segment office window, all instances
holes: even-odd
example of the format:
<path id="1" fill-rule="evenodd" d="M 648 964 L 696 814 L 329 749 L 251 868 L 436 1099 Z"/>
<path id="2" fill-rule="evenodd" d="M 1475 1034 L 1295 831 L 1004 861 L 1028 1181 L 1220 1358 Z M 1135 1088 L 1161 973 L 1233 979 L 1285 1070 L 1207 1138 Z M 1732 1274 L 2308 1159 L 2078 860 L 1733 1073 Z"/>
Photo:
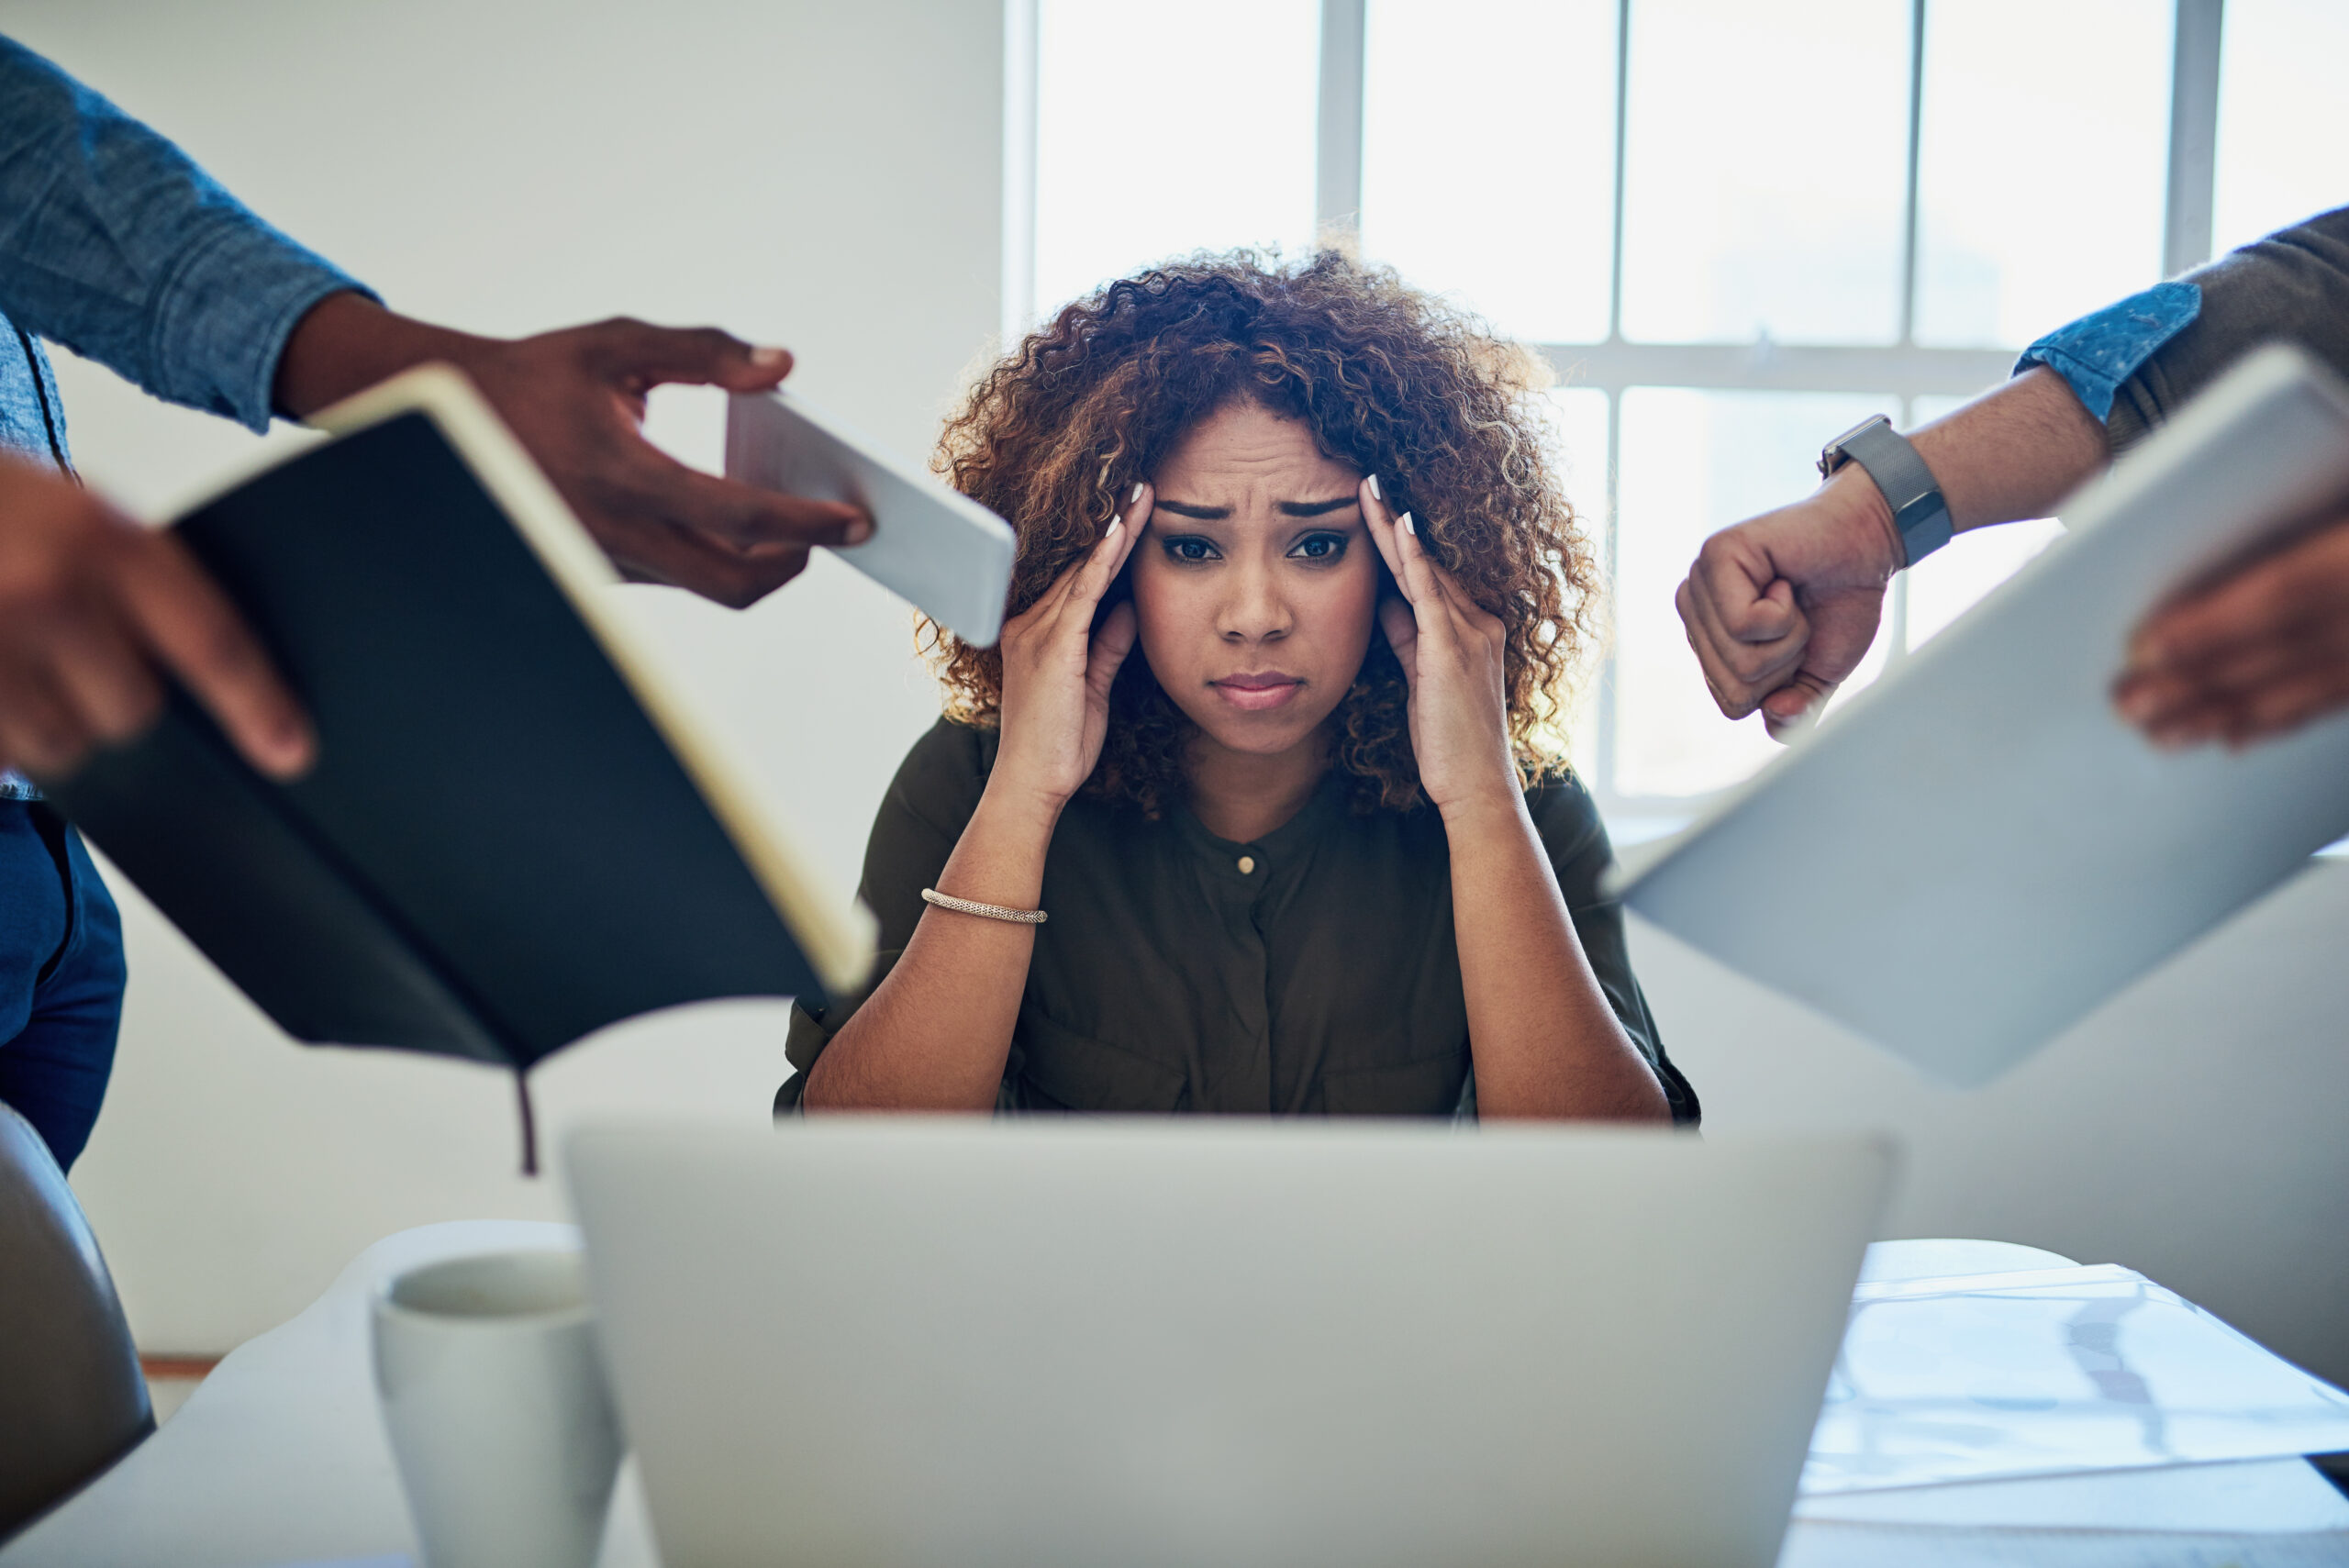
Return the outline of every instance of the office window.
<path id="1" fill-rule="evenodd" d="M 2214 239 L 2221 252 L 2315 213 L 2349 204 L 2349 127 L 2344 127 L 2343 104 L 2349 97 L 2349 5 L 2341 0 L 2226 0 L 2217 135 L 2217 194 Z"/>
<path id="2" fill-rule="evenodd" d="M 1800 6 L 1751 4 L 1749 0 L 1637 0 L 1629 9 L 1621 330 L 1627 339 L 1655 342 L 1890 343 L 1898 339 L 1910 19 L 1909 0 L 1808 0 Z"/>
<path id="3" fill-rule="evenodd" d="M 1617 637 L 1612 686 L 1617 719 L 1611 785 L 1623 797 L 1654 799 L 1699 795 L 1732 784 L 1766 761 L 1774 748 L 1757 715 L 1731 726 L 1722 718 L 1697 672 L 1673 598 L 1700 542 L 1720 521 L 1766 509 L 1816 484 L 1809 457 L 1821 428 L 1831 435 L 1875 413 L 1898 413 L 1898 398 L 1832 394 L 1722 391 L 1641 386 L 1622 393 L 1615 567 Z"/>
<path id="4" fill-rule="evenodd" d="M 1178 16 L 1129 0 L 1037 0 L 1034 303 L 1046 311 L 1146 263 L 1197 250 L 1277 244 L 1294 254 L 1310 245 L 1314 231 L 1315 120 L 1319 11 L 1314 0 L 1185 0 Z"/>
<path id="5" fill-rule="evenodd" d="M 1920 150 L 1917 339 L 1922 343 L 1973 347 L 2027 343 L 2050 328 L 2142 287 L 2161 274 L 2169 102 L 2172 0 L 1961 0 L 1927 6 Z"/>
<path id="6" fill-rule="evenodd" d="M 1617 0 L 1369 0 L 1364 80 L 1361 223 L 1364 249 L 1408 274 L 1474 302 L 1501 330 L 1531 341 L 1589 339 L 1606 335 L 1611 269 Z"/>
<path id="7" fill-rule="evenodd" d="M 1756 718 L 1731 725 L 1710 704 L 1671 600 L 1700 539 L 1721 526 L 1808 493 L 1822 441 L 1873 411 L 1913 428 L 2004 379 L 2021 345 L 2067 319 L 2203 259 L 2210 248 L 2349 197 L 2349 145 L 2329 122 L 2349 67 L 2349 7 L 2335 0 L 2224 0 L 2222 73 L 2220 0 L 1327 0 L 1196 6 L 1139 42 L 1140 13 L 1100 0 L 1012 0 L 1036 6 L 1038 96 L 1032 313 L 1152 256 L 1199 247 L 1352 230 L 1364 255 L 1475 310 L 1553 361 L 1566 484 L 1614 578 L 1614 640 L 1574 720 L 1576 764 L 1618 824 L 1683 818 L 1775 754 Z M 1876 643 L 1836 704 L 1923 644 L 2056 536 L 2047 521 L 1964 537 L 1895 584 Z M 1132 108 L 1118 80 L 1144 53 L 1163 83 L 1174 53 L 1198 96 L 1139 146 L 1105 129 Z M 1110 197 L 1144 181 L 1176 195 L 1145 210 Z"/>

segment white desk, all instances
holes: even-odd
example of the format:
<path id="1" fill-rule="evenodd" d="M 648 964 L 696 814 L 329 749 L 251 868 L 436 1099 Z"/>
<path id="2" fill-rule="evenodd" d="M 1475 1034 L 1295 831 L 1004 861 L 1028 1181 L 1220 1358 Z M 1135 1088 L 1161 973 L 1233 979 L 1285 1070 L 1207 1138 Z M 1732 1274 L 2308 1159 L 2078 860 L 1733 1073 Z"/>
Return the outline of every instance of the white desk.
<path id="1" fill-rule="evenodd" d="M 230 1354 L 167 1425 L 107 1474 L 0 1551 L 0 1568 L 278 1568 L 286 1564 L 407 1558 L 417 1549 L 372 1388 L 368 1303 L 384 1278 L 425 1261 L 505 1247 L 574 1243 L 571 1227 L 521 1222 L 461 1222 L 402 1232 L 373 1246 L 305 1313 Z M 2045 1564 L 2062 1568 L 2299 1568 L 2349 1563 L 2349 1503 L 2305 1462 L 2288 1460 L 1808 1498 L 1798 1508 L 1779 1568 L 1941 1568 L 1944 1564 Z M 1866 1278 L 1925 1277 L 2069 1264 L 2054 1255 L 1993 1242 L 1893 1242 L 1872 1250 Z M 625 1472 L 603 1552 L 603 1568 L 657 1568 L 639 1495 Z"/>

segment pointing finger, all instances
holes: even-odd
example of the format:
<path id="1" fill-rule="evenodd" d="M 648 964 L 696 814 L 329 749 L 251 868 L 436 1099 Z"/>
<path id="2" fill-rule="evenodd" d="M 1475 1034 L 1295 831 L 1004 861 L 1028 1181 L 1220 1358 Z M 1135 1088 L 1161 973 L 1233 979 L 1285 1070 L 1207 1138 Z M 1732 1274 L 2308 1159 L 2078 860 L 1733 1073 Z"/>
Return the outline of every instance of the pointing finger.
<path id="1" fill-rule="evenodd" d="M 44 673 L 20 669 L 0 679 L 0 767 L 17 767 L 38 778 L 57 778 L 78 764 L 86 753 L 93 740 Z"/>
<path id="2" fill-rule="evenodd" d="M 618 318 L 582 329 L 590 361 L 642 387 L 665 384 L 718 385 L 735 392 L 763 391 L 777 385 L 791 371 L 794 357 L 784 349 L 756 347 L 717 328 L 680 328 L 660 327 L 629 318 Z"/>
<path id="3" fill-rule="evenodd" d="M 862 510 L 847 503 L 789 495 L 697 471 L 649 448 L 633 477 L 635 494 L 626 498 L 639 516 L 655 516 L 740 549 L 764 545 L 833 546 L 855 545 L 870 538 L 874 525 Z"/>
<path id="4" fill-rule="evenodd" d="M 142 535 L 126 553 L 121 575 L 122 603 L 131 624 L 163 663 L 220 725 L 241 753 L 264 773 L 284 780 L 305 772 L 313 759 L 316 742 L 303 711 L 229 602 L 174 538 Z"/>
<path id="5" fill-rule="evenodd" d="M 107 605 L 87 605 L 83 614 L 61 618 L 49 629 L 47 639 L 55 684 L 87 729 L 103 743 L 119 743 L 146 728 L 161 711 L 163 692 L 149 663 L 139 652 L 138 640 Z"/>

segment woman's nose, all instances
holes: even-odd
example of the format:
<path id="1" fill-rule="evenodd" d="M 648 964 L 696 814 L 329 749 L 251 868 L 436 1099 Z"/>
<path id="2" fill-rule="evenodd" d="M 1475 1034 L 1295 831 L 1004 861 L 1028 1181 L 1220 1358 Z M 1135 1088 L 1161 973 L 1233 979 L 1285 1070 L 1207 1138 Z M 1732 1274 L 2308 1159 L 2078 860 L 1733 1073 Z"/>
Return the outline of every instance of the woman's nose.
<path id="1" fill-rule="evenodd" d="M 1273 573 L 1253 562 L 1244 564 L 1228 579 L 1231 589 L 1219 609 L 1218 629 L 1226 641 L 1256 642 L 1286 636 L 1292 619 Z"/>

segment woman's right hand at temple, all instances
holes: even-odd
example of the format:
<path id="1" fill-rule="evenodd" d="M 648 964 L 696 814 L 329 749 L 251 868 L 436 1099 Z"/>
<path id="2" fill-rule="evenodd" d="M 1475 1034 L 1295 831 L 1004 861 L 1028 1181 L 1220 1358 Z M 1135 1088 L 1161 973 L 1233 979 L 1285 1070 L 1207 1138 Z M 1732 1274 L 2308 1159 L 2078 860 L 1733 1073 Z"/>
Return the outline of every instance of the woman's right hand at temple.
<path id="1" fill-rule="evenodd" d="M 1133 606 L 1122 602 L 1097 619 L 1099 605 L 1150 520 L 1151 493 L 1137 484 L 1122 517 L 1115 517 L 1095 546 L 1003 629 L 999 747 L 983 796 L 937 879 L 938 893 L 1019 910 L 1034 907 L 1041 893 L 1044 862 L 1061 810 L 1091 773 L 1105 741 L 1110 685 L 1138 636 Z M 924 911 L 897 962 L 810 1066 L 803 1103 L 811 1110 L 852 1107 L 985 1111 L 996 1102 L 1038 927 L 934 907 Z"/>
<path id="2" fill-rule="evenodd" d="M 988 789 L 1008 791 L 1053 817 L 1091 774 L 1105 741 L 1109 688 L 1136 639 L 1135 613 L 1128 601 L 1097 617 L 1098 606 L 1148 524 L 1152 498 L 1147 484 L 1136 484 L 1123 515 L 1115 517 L 1090 552 L 1052 584 L 1036 603 L 1005 625 L 1000 644 L 1003 665 L 999 751 Z"/>

